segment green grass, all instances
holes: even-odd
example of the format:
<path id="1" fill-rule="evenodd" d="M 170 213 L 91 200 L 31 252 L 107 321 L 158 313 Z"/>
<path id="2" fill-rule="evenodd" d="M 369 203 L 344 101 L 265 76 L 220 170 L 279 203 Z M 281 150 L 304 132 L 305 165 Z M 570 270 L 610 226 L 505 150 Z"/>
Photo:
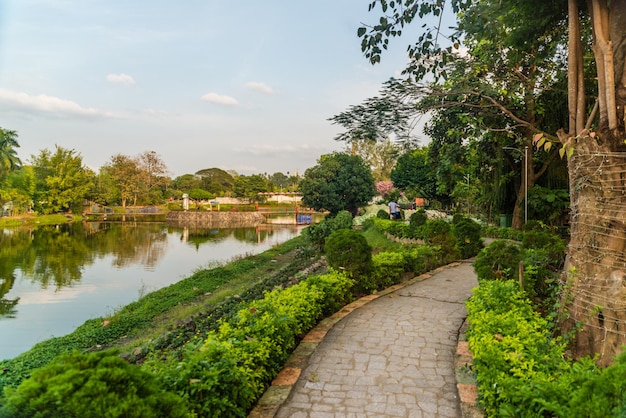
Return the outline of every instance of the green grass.
<path id="1" fill-rule="evenodd" d="M 375 253 L 383 251 L 396 251 L 406 246 L 406 245 L 398 242 L 392 241 L 387 238 L 384 233 L 376 228 L 369 228 L 362 233 L 365 237 L 369 245 L 373 248 L 373 252 Z"/>
<path id="2" fill-rule="evenodd" d="M 54 215 L 43 215 L 39 216 L 35 215 L 28 215 L 9 217 L 4 217 L 0 218 L 0 227 L 4 228 L 15 227 L 49 225 L 55 225 L 67 223 L 75 221 L 81 221 L 83 216 L 77 215 L 60 215 L 56 214 Z"/>

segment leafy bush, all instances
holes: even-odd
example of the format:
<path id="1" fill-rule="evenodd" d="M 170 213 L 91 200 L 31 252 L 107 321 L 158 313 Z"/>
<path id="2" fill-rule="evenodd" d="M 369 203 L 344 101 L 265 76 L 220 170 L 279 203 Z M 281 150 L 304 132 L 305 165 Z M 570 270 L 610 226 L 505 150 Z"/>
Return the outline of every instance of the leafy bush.
<path id="1" fill-rule="evenodd" d="M 31 377 L 25 380 L 16 388 L 6 388 L 4 403 L 0 412 L 1 417 L 25 418 L 36 417 L 44 418 L 71 417 L 99 418 L 104 417 L 189 417 L 188 408 L 181 398 L 164 390 L 155 376 L 135 366 L 129 364 L 119 357 L 115 350 L 86 354 L 75 353 L 62 355 L 45 367 L 34 371 Z"/>
<path id="2" fill-rule="evenodd" d="M 145 367 L 159 374 L 170 391 L 178 393 L 189 405 L 193 412 L 203 417 L 244 417 L 282 366 L 297 341 L 297 337 L 308 331 L 331 307 L 344 302 L 351 297 L 349 291 L 353 284 L 344 274 L 333 274 L 315 277 L 283 290 L 278 289 L 266 294 L 262 300 L 250 302 L 242 307 L 234 317 L 227 321 L 222 321 L 219 330 L 210 332 L 201 347 L 190 345 L 180 359 L 173 358 L 163 361 L 155 357 L 146 362 Z"/>
<path id="3" fill-rule="evenodd" d="M 334 313 L 353 300 L 353 295 L 351 290 L 354 285 L 354 281 L 350 279 L 344 274 L 336 273 L 312 276 L 307 278 L 307 282 L 312 286 L 324 292 L 325 296 L 322 312 L 324 316 L 329 315 Z"/>
<path id="4" fill-rule="evenodd" d="M 405 270 L 412 272 L 418 275 L 429 271 L 439 266 L 441 264 L 437 261 L 441 259 L 441 249 L 437 247 L 433 247 L 425 245 L 421 245 L 421 246 L 403 251 L 402 254 L 404 261 Z"/>
<path id="5" fill-rule="evenodd" d="M 578 414 L 562 415 L 558 413 L 567 403 L 572 390 L 572 384 L 596 370 L 593 362 L 588 359 L 577 364 L 575 368 L 564 357 L 565 344 L 560 340 L 552 338 L 547 321 L 538 314 L 520 290 L 517 282 L 510 281 L 482 281 L 467 304 L 470 327 L 467 332 L 469 346 L 474 354 L 474 366 L 476 370 L 480 399 L 487 416 L 517 417 L 522 416 L 587 416 Z"/>
<path id="6" fill-rule="evenodd" d="M 571 398 L 569 409 L 563 416 L 573 416 L 593 418 L 616 417 L 622 417 L 626 416 L 626 353 L 622 353 L 617 358 L 614 364 L 602 370 L 601 373 L 589 373 L 580 390 L 576 391 Z"/>
<path id="7" fill-rule="evenodd" d="M 376 218 L 380 219 L 384 219 L 389 220 L 390 218 L 390 216 L 388 212 L 382 209 L 380 209 L 376 214 Z"/>
<path id="8" fill-rule="evenodd" d="M 320 251 L 324 251 L 325 240 L 335 231 L 342 229 L 347 229 L 352 228 L 353 218 L 349 211 L 341 211 L 334 217 L 328 217 L 319 223 L 308 226 L 303 232 L 303 235 L 308 238 L 315 247 Z"/>
<path id="9" fill-rule="evenodd" d="M 453 234 L 451 226 L 448 222 L 441 220 L 433 220 L 427 222 L 425 226 L 426 230 L 425 234 L 427 243 L 432 246 L 437 246 L 441 248 L 441 254 L 443 258 L 442 262 L 445 263 L 457 258 L 456 248 L 457 240 Z"/>
<path id="10" fill-rule="evenodd" d="M 481 227 L 478 223 L 468 218 L 462 217 L 464 218 L 457 219 L 457 223 L 453 223 L 452 231 L 457 241 L 455 248 L 460 253 L 461 258 L 466 259 L 475 256 L 483 247 L 483 243 L 481 237 L 480 238 Z"/>
<path id="11" fill-rule="evenodd" d="M 334 230 L 343 229 L 347 229 L 352 228 L 353 224 L 353 216 L 349 211 L 343 210 L 338 213 L 332 220 Z"/>
<path id="12" fill-rule="evenodd" d="M 477 378 L 481 405 L 485 408 L 486 416 L 511 417 L 624 417 L 626 401 L 626 353 L 619 356 L 614 364 L 604 369 L 598 369 L 592 358 L 586 357 L 576 361 L 568 360 L 565 355 L 565 342 L 561 339 L 551 337 L 551 329 L 548 322 L 538 314 L 517 283 L 510 281 L 482 281 L 467 304 L 469 327 L 467 335 L 470 348 L 474 354 L 474 366 Z"/>
<path id="13" fill-rule="evenodd" d="M 328 265 L 332 268 L 337 270 L 346 272 L 347 276 L 357 281 L 357 287 L 359 287 L 359 278 L 367 276 L 372 267 L 372 249 L 363 235 L 358 231 L 350 229 L 342 229 L 331 234 L 326 241 L 325 250 Z"/>
<path id="14" fill-rule="evenodd" d="M 522 241 L 521 240 L 523 236 L 523 232 L 509 227 L 501 227 L 489 226 L 483 228 L 483 235 L 486 237 L 501 239 L 510 239 L 518 241 Z"/>
<path id="15" fill-rule="evenodd" d="M 490 244 L 479 252 L 474 263 L 474 268 L 479 280 L 519 279 L 519 263 L 522 259 L 522 255 L 520 245 L 513 242 L 498 240 Z"/>
<path id="16" fill-rule="evenodd" d="M 405 270 L 404 263 L 404 258 L 402 254 L 398 252 L 382 252 L 372 256 L 372 261 L 373 267 L 370 276 L 371 280 L 366 289 L 368 291 L 381 290 L 394 284 L 399 283 Z"/>
<path id="17" fill-rule="evenodd" d="M 561 269 L 563 266 L 565 258 L 565 244 L 561 238 L 556 235 L 547 232 L 532 230 L 531 231 L 525 232 L 522 239 L 522 246 L 526 249 L 537 249 L 544 250 L 547 254 L 548 265 L 554 269 Z"/>

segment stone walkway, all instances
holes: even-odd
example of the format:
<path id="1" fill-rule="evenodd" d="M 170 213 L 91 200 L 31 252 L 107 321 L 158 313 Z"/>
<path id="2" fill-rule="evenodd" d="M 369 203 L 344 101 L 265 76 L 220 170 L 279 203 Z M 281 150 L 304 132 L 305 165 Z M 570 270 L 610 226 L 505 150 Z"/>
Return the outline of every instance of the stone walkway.
<path id="1" fill-rule="evenodd" d="M 455 359 L 458 335 L 466 314 L 464 302 L 471 294 L 471 289 L 478 285 L 471 263 L 463 262 L 441 268 L 401 286 L 397 286 L 348 306 L 305 338 L 290 361 L 249 417 L 305 418 L 412 417 L 418 418 L 443 417 L 461 417 L 461 409 L 455 374 Z"/>

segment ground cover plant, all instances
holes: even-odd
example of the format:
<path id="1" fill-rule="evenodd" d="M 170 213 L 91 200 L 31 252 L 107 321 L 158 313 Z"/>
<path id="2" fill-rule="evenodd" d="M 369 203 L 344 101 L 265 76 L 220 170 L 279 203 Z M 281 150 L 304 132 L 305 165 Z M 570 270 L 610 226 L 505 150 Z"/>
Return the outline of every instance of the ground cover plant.
<path id="1" fill-rule="evenodd" d="M 565 245 L 559 236 L 547 233 L 543 228 L 529 227 L 527 231 L 516 234 L 520 241 L 495 241 L 479 253 L 475 265 L 480 284 L 467 304 L 470 327 L 467 333 L 468 342 L 474 355 L 474 369 L 477 378 L 480 402 L 488 416 L 509 417 L 623 417 L 626 410 L 625 382 L 626 372 L 626 354 L 620 355 L 612 365 L 601 370 L 592 358 L 584 357 L 576 361 L 567 358 L 569 335 L 555 336 L 560 334 L 555 327 L 557 315 L 566 314 L 568 307 L 559 305 L 557 293 L 567 291 L 567 283 L 559 283 L 558 273 L 562 267 Z M 524 288 L 519 287 L 517 264 L 521 261 L 524 267 Z"/>
<path id="2" fill-rule="evenodd" d="M 508 417 L 589 417 L 596 418 L 623 417 L 626 410 L 626 354 L 620 355 L 612 366 L 600 369 L 589 356 L 576 361 L 567 358 L 565 338 L 553 338 L 550 322 L 539 314 L 518 283 L 512 280 L 482 281 L 467 304 L 470 326 L 467 335 L 470 348 L 474 354 L 474 369 L 477 377 L 480 403 L 484 408 L 487 416 Z"/>

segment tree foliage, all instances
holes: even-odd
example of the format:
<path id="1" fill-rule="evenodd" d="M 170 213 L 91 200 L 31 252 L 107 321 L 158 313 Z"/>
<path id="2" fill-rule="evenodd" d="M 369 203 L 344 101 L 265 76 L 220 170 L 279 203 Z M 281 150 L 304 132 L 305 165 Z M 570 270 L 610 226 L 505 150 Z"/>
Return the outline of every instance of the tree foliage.
<path id="1" fill-rule="evenodd" d="M 303 195 L 303 203 L 316 210 L 327 210 L 333 215 L 342 210 L 346 210 L 355 215 L 359 208 L 367 204 L 376 194 L 374 179 L 370 170 L 361 157 L 336 152 L 331 154 L 322 155 L 318 160 L 318 164 L 306 170 L 304 176 L 299 185 L 300 190 Z"/>
<path id="2" fill-rule="evenodd" d="M 269 192 L 270 187 L 266 178 L 259 174 L 249 175 L 250 176 L 242 175 L 237 176 L 234 180 L 233 193 L 234 191 L 235 196 L 247 199 L 250 201 L 261 201 L 265 199 L 258 193 Z"/>
<path id="3" fill-rule="evenodd" d="M 400 156 L 396 164 L 391 172 L 391 178 L 395 187 L 406 192 L 412 196 L 429 198 L 434 199 L 436 196 L 436 186 L 434 173 L 430 161 L 427 147 L 412 149 Z"/>
<path id="4" fill-rule="evenodd" d="M 0 186 L 2 185 L 2 181 L 13 171 L 21 166 L 21 162 L 17 155 L 16 149 L 20 147 L 17 140 L 17 132 L 0 128 Z"/>
<path id="5" fill-rule="evenodd" d="M 35 209 L 46 214 L 69 210 L 73 207 L 82 208 L 82 201 L 93 188 L 95 173 L 82 164 L 82 156 L 75 151 L 56 146 L 54 153 L 47 149 L 41 150 L 38 156 L 32 156 L 32 161 L 36 181 L 35 204 Z"/>

